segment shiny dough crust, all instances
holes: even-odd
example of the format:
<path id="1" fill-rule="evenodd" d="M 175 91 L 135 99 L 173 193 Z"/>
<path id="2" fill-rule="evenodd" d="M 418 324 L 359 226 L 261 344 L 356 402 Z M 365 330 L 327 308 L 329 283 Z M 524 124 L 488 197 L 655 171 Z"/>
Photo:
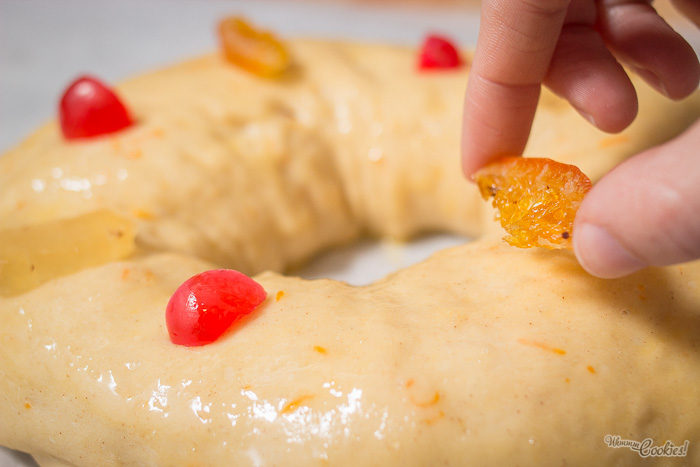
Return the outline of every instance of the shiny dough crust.
<path id="1" fill-rule="evenodd" d="M 513 249 L 500 241 L 490 210 L 460 173 L 458 152 L 461 106 L 467 72 L 419 73 L 414 70 L 415 51 L 398 47 L 299 40 L 289 43 L 297 63 L 294 75 L 280 82 L 257 79 L 211 55 L 125 82 L 119 89 L 139 124 L 115 135 L 84 142 L 65 142 L 52 122 L 0 159 L 0 229 L 39 223 L 107 208 L 134 220 L 139 252 L 129 260 L 109 263 L 53 280 L 20 296 L 0 298 L 0 445 L 30 452 L 43 465 L 375 465 L 638 464 L 641 458 L 629 449 L 606 447 L 606 434 L 634 440 L 690 442 L 687 463 L 700 463 L 700 353 L 700 263 L 647 270 L 620 280 L 598 280 L 583 273 L 570 252 Z M 576 163 L 594 179 L 626 157 L 677 134 L 700 114 L 697 98 L 670 103 L 642 86 L 640 116 L 630 129 L 614 137 L 594 130 L 555 96 L 544 94 L 527 154 Z M 164 322 L 164 308 L 175 287 L 195 273 L 222 265 L 255 274 L 270 296 L 242 325 L 207 347 L 187 348 L 170 344 Z M 319 252 L 368 234 L 402 239 L 435 229 L 482 238 L 453 248 L 368 286 L 354 287 L 332 280 L 308 281 L 279 274 Z"/>

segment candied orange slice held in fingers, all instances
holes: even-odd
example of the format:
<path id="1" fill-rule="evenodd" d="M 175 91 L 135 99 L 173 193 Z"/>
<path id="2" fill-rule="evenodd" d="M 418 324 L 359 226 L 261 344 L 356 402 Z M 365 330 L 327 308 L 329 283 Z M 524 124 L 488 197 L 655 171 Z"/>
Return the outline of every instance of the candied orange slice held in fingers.
<path id="1" fill-rule="evenodd" d="M 575 166 L 561 163 L 545 158 L 504 157 L 484 167 L 475 173 L 474 178 L 484 199 L 493 198 L 493 205 L 498 211 L 496 217 L 508 234 L 504 239 L 509 244 L 517 247 L 526 248 L 538 246 L 551 249 L 572 248 L 573 222 L 579 205 L 592 186 L 590 179 Z"/>
<path id="2" fill-rule="evenodd" d="M 255 75 L 270 78 L 280 76 L 290 68 L 290 56 L 286 46 L 272 33 L 256 29 L 243 19 L 239 17 L 228 17 L 220 22 L 218 28 L 220 43 L 227 61 Z"/>

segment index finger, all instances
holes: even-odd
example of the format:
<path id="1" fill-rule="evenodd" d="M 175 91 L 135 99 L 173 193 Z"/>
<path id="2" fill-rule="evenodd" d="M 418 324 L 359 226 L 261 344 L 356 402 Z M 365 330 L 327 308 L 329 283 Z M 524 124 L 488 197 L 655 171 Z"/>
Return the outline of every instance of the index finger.
<path id="1" fill-rule="evenodd" d="M 469 176 L 492 158 L 508 154 L 521 154 L 527 141 L 536 109 L 542 82 L 546 74 L 565 20 L 570 0 L 483 0 L 480 29 L 465 99 L 462 148 L 464 173 Z"/>

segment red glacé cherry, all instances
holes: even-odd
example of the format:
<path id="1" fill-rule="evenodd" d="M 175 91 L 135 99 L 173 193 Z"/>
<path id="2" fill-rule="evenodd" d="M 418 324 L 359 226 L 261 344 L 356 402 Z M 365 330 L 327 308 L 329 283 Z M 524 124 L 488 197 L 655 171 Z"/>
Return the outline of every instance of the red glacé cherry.
<path id="1" fill-rule="evenodd" d="M 183 283 L 173 294 L 166 307 L 166 321 L 171 343 L 187 346 L 201 346 L 215 341 L 236 321 L 249 314 L 265 300 L 267 294 L 261 285 L 243 273 L 229 269 L 208 270 L 192 277 Z"/>
<path id="2" fill-rule="evenodd" d="M 74 81 L 67 89 L 60 100 L 59 117 L 62 132 L 66 139 L 73 139 L 88 138 L 115 132 L 130 126 L 133 122 L 126 108 L 114 92 L 94 77 L 83 76 Z"/>
<path id="3" fill-rule="evenodd" d="M 436 35 L 428 35 L 425 40 L 421 48 L 419 55 L 418 67 L 422 70 L 431 69 L 443 69 L 459 67 L 463 63 L 461 58 L 457 49 L 450 40 L 442 36 Z"/>

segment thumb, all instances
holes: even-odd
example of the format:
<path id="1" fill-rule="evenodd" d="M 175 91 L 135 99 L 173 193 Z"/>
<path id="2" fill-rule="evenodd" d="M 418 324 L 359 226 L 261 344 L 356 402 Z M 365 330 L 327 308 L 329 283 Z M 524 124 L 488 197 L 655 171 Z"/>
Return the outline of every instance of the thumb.
<path id="1" fill-rule="evenodd" d="M 635 156 L 614 169 L 596 184 L 581 204 L 574 225 L 574 251 L 580 263 L 590 274 L 603 278 L 617 278 L 651 265 L 658 266 L 679 263 L 700 258 L 700 121 L 676 139 Z"/>

